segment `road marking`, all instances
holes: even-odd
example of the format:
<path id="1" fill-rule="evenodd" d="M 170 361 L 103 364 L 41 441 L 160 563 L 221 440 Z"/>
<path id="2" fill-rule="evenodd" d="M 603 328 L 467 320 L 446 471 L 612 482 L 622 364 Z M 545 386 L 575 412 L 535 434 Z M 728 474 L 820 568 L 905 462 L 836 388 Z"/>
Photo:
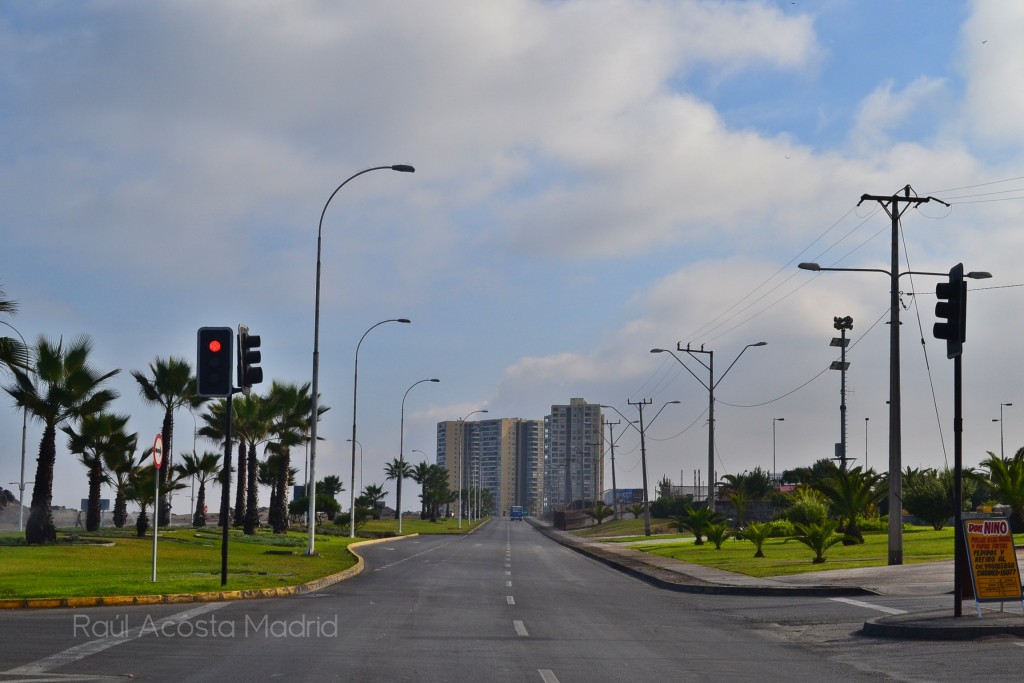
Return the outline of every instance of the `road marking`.
<path id="1" fill-rule="evenodd" d="M 507 604 L 510 605 L 515 605 L 515 601 L 513 596 L 509 595 L 510 596 L 506 596 Z"/>
<path id="2" fill-rule="evenodd" d="M 559 683 L 559 679 L 555 675 L 552 670 L 546 669 L 539 669 L 538 672 L 543 682 L 544 683 Z"/>
<path id="3" fill-rule="evenodd" d="M 420 556 L 427 553 L 432 552 L 453 543 L 457 542 L 466 536 L 457 536 L 451 540 L 438 545 L 416 553 L 374 569 L 375 572 L 384 570 Z M 387 547 L 388 550 L 394 550 L 397 548 L 393 547 Z"/>
<path id="4" fill-rule="evenodd" d="M 830 600 L 855 606 L 874 610 L 893 615 L 905 614 L 908 613 L 904 610 L 878 605 L 862 601 L 845 598 L 837 597 L 828 599 Z"/>
<path id="5" fill-rule="evenodd" d="M 512 586 L 512 582 L 511 580 L 507 580 L 506 583 L 506 587 L 510 587 Z"/>
<path id="6" fill-rule="evenodd" d="M 146 632 L 159 632 L 166 625 L 171 625 L 185 622 L 204 613 L 219 609 L 228 605 L 227 601 L 218 603 L 208 603 L 177 614 L 172 615 L 156 621 L 147 621 L 141 626 L 132 629 L 123 636 L 109 636 L 78 645 L 28 664 L 3 672 L 7 675 L 34 676 L 47 673 L 52 670 L 81 660 L 115 646 L 126 643 L 138 638 Z"/>
<path id="7" fill-rule="evenodd" d="M 522 620 L 514 620 L 513 623 L 516 633 L 520 636 L 527 636 L 529 635 Z"/>
<path id="8" fill-rule="evenodd" d="M 506 569 L 505 574 L 506 576 L 510 576 L 511 575 L 511 571 L 507 570 Z"/>

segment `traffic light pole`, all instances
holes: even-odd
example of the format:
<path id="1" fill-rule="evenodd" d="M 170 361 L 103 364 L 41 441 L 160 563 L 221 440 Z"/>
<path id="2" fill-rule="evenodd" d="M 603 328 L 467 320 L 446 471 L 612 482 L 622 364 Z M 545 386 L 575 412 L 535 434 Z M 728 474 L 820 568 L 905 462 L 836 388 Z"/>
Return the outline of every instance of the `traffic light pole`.
<path id="1" fill-rule="evenodd" d="M 225 435 L 224 456 L 221 481 L 222 485 L 222 493 L 220 513 L 220 521 L 222 528 L 221 568 L 221 586 L 227 585 L 228 552 L 230 517 L 231 451 L 232 447 L 231 429 L 232 421 L 232 395 L 228 394 L 226 401 Z"/>
<path id="2" fill-rule="evenodd" d="M 954 518 L 955 534 L 954 580 L 954 617 L 962 617 L 962 594 L 967 562 L 962 513 L 963 509 L 962 442 L 962 353 L 954 358 L 954 498 L 955 512 Z"/>

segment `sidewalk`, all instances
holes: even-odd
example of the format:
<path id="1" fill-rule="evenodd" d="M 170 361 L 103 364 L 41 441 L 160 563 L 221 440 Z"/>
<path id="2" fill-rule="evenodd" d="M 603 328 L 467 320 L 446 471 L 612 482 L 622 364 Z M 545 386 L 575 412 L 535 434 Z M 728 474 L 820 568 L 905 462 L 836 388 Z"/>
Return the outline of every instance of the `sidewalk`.
<path id="1" fill-rule="evenodd" d="M 953 561 L 826 571 L 767 578 L 757 578 L 645 553 L 617 543 L 605 543 L 582 538 L 556 529 L 535 518 L 528 518 L 529 522 L 542 533 L 565 546 L 657 587 L 680 592 L 727 595 L 850 597 L 859 595 L 863 599 L 877 595 L 953 595 Z M 962 617 L 954 618 L 951 598 L 949 610 L 887 615 L 866 621 L 861 633 L 870 636 L 906 639 L 967 640 L 996 635 L 1024 636 L 1024 616 L 1021 605 L 1006 603 L 1006 611 L 998 611 L 990 606 L 983 610 L 983 619 L 978 620 L 975 602 L 964 600 Z"/>

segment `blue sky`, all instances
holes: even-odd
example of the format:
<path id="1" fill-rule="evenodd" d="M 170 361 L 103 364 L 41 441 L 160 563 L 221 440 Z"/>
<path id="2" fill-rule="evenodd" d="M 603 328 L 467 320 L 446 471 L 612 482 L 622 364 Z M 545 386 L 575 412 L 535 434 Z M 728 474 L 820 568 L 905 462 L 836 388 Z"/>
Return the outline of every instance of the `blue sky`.
<path id="1" fill-rule="evenodd" d="M 381 164 L 414 164 L 416 174 L 375 171 L 349 183 L 328 207 L 323 234 L 322 401 L 333 408 L 322 421 L 318 474 L 338 473 L 348 486 L 353 354 L 361 334 L 380 319 L 408 317 L 413 325 L 383 325 L 368 336 L 360 354 L 359 435 L 364 454 L 364 483 L 383 481 L 382 464 L 397 455 L 401 397 L 414 381 L 437 376 L 408 395 L 405 420 L 407 457 L 415 449 L 434 455 L 434 424 L 484 407 L 494 416 L 538 418 L 573 396 L 630 410 L 626 400 L 676 401 L 651 428 L 650 473 L 690 483 L 696 468 L 706 477 L 706 392 L 665 353 L 679 341 L 712 347 L 721 372 L 745 345 L 760 340 L 720 384 L 716 414 L 719 474 L 769 465 L 774 417 L 779 470 L 830 456 L 839 437 L 839 374 L 819 374 L 834 358 L 832 316 L 852 315 L 847 434 L 850 453 L 884 469 L 888 420 L 887 278 L 865 274 L 813 274 L 795 268 L 806 259 L 846 267 L 888 268 L 889 220 L 864 194 L 891 194 L 906 185 L 954 203 L 951 210 L 932 203 L 904 215 L 904 266 L 943 273 L 957 262 L 995 274 L 971 296 L 965 361 L 965 464 L 998 449 L 1000 403 L 1023 401 L 1005 410 L 1007 450 L 1024 440 L 1015 411 L 1024 410 L 1024 397 L 1017 396 L 1020 224 L 1024 216 L 1024 12 L 1014 2 L 132 2 L 7 3 L 0 8 L 0 284 L 21 307 L 11 321 L 26 337 L 91 335 L 99 369 L 121 368 L 114 407 L 147 444 L 160 428 L 160 411 L 142 405 L 129 370 L 143 369 L 156 355 L 193 357 L 197 327 L 245 323 L 262 336 L 267 381 L 308 382 L 311 372 L 316 229 L 326 198 L 348 175 Z M 934 278 L 904 279 L 903 358 L 904 465 L 940 467 L 952 462 L 952 365 L 934 339 Z M 20 450 L 20 414 L 0 408 L 0 487 L 16 480 Z M 84 469 L 60 446 L 55 504 L 72 505 L 85 494 Z M 616 453 L 620 485 L 639 485 L 639 448 L 628 434 Z M 175 451 L 191 450 L 192 417 L 178 414 Z M 29 426 L 29 478 L 40 434 Z"/>

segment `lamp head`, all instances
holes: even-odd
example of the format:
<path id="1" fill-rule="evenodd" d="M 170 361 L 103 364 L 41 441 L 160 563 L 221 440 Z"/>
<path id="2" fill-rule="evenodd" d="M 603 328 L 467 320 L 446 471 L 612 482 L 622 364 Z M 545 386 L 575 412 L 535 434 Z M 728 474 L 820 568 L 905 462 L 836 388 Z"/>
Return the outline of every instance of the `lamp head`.
<path id="1" fill-rule="evenodd" d="M 435 378 L 428 380 L 431 382 L 437 383 L 441 381 L 440 380 L 436 378 Z"/>
<path id="2" fill-rule="evenodd" d="M 404 318 L 399 318 L 401 319 L 396 319 L 396 322 L 408 324 L 409 323 L 411 323 L 411 320 Z"/>
<path id="3" fill-rule="evenodd" d="M 767 345 L 767 341 L 760 341 L 758 342 L 753 344 L 750 346 L 759 347 Z"/>
<path id="4" fill-rule="evenodd" d="M 667 352 L 667 350 L 666 349 L 658 348 L 652 348 L 649 353 L 660 353 Z"/>
<path id="5" fill-rule="evenodd" d="M 993 277 L 990 272 L 982 271 L 972 271 L 965 274 L 964 277 L 972 279 L 988 279 Z"/>
<path id="6" fill-rule="evenodd" d="M 810 262 L 803 262 L 798 264 L 798 268 L 801 269 L 811 271 L 819 271 L 822 269 L 818 263 Z"/>
<path id="7" fill-rule="evenodd" d="M 415 168 L 413 166 L 404 164 L 400 164 L 396 165 L 392 165 L 390 169 L 398 172 L 402 172 L 411 173 L 415 172 Z"/>

